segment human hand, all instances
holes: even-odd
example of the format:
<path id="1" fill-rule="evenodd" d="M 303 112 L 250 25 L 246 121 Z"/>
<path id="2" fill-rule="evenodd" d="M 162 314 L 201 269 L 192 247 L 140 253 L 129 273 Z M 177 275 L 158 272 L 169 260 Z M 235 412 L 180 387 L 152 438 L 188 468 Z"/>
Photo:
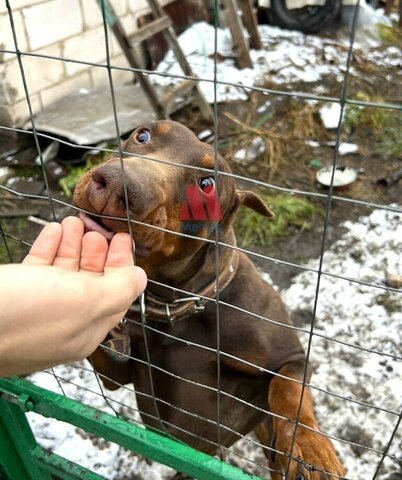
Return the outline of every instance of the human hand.
<path id="1" fill-rule="evenodd" d="M 21 264 L 0 265 L 0 376 L 28 373 L 59 364 L 84 358 L 91 354 L 107 335 L 120 321 L 131 304 L 145 288 L 147 280 L 145 272 L 133 264 L 131 237 L 125 233 L 116 233 L 110 243 L 98 232 L 84 233 L 84 223 L 78 217 L 67 217 L 61 224 L 51 223 L 44 228 L 32 246 L 30 252 Z"/>

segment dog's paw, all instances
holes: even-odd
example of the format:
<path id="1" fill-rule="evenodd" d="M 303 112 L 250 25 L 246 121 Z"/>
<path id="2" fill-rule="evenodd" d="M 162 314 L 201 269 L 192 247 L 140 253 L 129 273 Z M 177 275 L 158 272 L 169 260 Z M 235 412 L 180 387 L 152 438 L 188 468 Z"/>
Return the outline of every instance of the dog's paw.
<path id="1" fill-rule="evenodd" d="M 345 470 L 337 456 L 332 442 L 318 431 L 316 432 L 299 426 L 296 435 L 293 449 L 291 454 L 292 458 L 290 462 L 287 479 L 291 480 L 333 480 L 341 478 L 345 475 Z M 286 472 L 288 468 L 289 460 L 290 448 L 292 441 L 294 425 L 280 422 L 283 424 L 276 429 L 276 435 L 274 447 L 276 451 L 274 466 L 277 471 Z M 284 455 L 278 452 L 282 452 L 286 455 Z"/>

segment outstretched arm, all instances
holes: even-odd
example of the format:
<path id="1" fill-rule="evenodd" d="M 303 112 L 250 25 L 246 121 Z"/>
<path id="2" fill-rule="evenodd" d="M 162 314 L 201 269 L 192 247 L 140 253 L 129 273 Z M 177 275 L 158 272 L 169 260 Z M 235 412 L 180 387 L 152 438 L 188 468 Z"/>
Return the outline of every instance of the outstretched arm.
<path id="1" fill-rule="evenodd" d="M 133 265 L 131 236 L 124 233 L 115 234 L 108 246 L 107 240 L 98 232 L 84 233 L 84 223 L 76 217 L 68 217 L 61 224 L 53 223 L 47 225 L 41 232 L 23 263 L 0 266 L 0 376 L 28 373 L 58 364 L 85 358 L 93 352 L 109 331 L 117 325 L 131 304 L 146 287 L 146 276 L 143 270 Z"/>

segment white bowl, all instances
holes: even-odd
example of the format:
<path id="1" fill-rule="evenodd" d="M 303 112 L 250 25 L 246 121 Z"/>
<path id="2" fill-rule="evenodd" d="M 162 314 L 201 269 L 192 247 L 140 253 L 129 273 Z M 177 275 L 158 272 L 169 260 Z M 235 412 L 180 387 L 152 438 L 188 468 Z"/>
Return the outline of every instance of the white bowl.
<path id="1" fill-rule="evenodd" d="M 356 180 L 357 176 L 357 171 L 352 168 L 344 166 L 336 166 L 333 181 L 333 187 L 342 187 L 348 185 L 352 183 Z M 328 166 L 319 170 L 316 175 L 317 181 L 321 184 L 325 186 L 329 187 L 331 183 L 331 179 L 333 170 L 333 166 Z"/>

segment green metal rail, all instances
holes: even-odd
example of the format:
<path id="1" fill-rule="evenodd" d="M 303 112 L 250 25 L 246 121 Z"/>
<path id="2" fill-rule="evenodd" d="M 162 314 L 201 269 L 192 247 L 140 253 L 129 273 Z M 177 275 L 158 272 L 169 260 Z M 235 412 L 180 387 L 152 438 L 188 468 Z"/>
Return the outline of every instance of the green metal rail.
<path id="1" fill-rule="evenodd" d="M 247 474 L 239 469 L 164 436 L 139 426 L 132 424 L 74 400 L 36 386 L 25 380 L 18 378 L 0 379 L 0 478 L 8 478 L 12 480 L 52 480 L 52 475 L 68 480 L 80 479 L 89 480 L 100 480 L 105 478 L 66 459 L 43 449 L 36 441 L 25 414 L 30 411 L 69 423 L 155 461 L 166 465 L 200 480 L 263 480 L 259 477 Z"/>

